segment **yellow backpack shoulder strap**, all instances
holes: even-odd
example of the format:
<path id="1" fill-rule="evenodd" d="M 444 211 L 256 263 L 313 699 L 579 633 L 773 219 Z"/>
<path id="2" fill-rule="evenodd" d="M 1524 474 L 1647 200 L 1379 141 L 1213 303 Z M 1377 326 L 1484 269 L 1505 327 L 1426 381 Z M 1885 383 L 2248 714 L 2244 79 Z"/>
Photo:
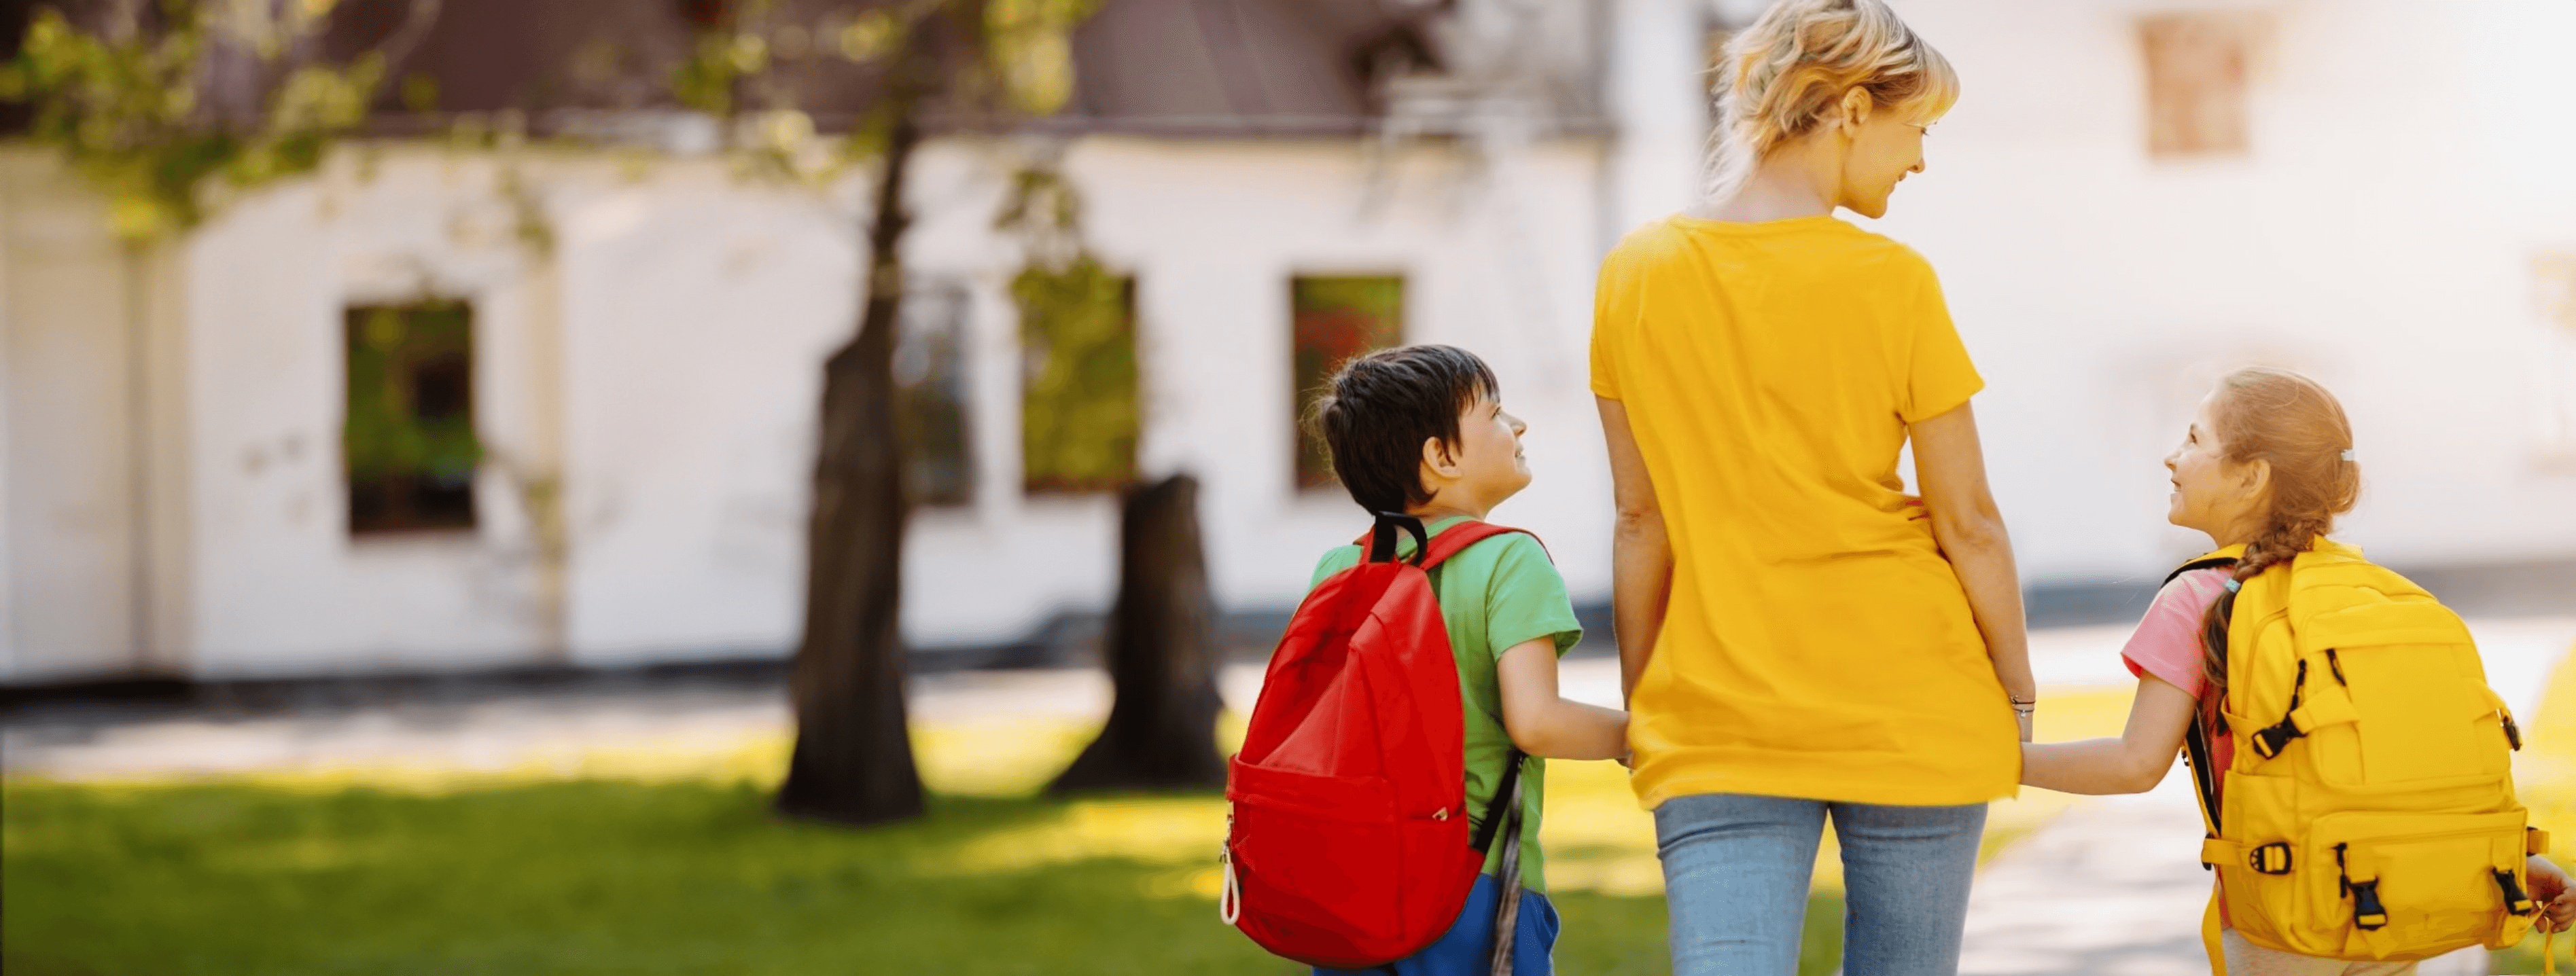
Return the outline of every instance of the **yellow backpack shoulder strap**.
<path id="1" fill-rule="evenodd" d="M 2218 842 L 2220 828 L 2216 794 L 2220 772 L 2211 765 L 2212 748 L 2205 729 L 2196 713 L 2186 730 L 2185 745 L 2199 809 L 2203 816 L 2207 842 Z M 2227 976 L 2222 939 L 2220 908 L 2221 893 L 2213 877 L 2212 893 L 2204 912 L 2201 933 L 2213 976 Z M 2233 567 L 2241 556 L 2243 547 L 2239 545 L 2222 548 L 2185 562 L 2166 577 L 2163 585 L 2168 585 L 2184 574 L 2195 570 Z"/>
<path id="2" fill-rule="evenodd" d="M 2219 773 L 2211 764 L 2212 749 L 2205 729 L 2196 717 L 2187 727 L 2185 745 L 2208 838 L 2220 837 L 2219 809 L 2216 801 Z M 2203 569 L 2234 567 L 2243 550 L 2243 545 L 2227 547 L 2196 557 L 2173 570 L 2165 579 L 2164 585 L 2168 585 L 2186 573 Z"/>

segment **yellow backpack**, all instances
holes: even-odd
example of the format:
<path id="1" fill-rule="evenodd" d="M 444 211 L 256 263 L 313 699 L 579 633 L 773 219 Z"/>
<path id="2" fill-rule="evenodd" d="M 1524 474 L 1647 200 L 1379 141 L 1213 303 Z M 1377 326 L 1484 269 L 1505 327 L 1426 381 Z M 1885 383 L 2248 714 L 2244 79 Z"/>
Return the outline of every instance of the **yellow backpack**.
<path id="1" fill-rule="evenodd" d="M 2508 947 L 2526 935 L 2536 915 L 2524 874 L 2525 855 L 2545 852 L 2547 834 L 2530 828 L 2511 779 L 2511 756 L 2521 737 L 2505 703 L 2488 686 L 2471 635 L 2459 617 L 2406 578 L 2364 560 L 2359 549 L 2320 538 L 2312 549 L 2241 584 L 2229 620 L 2223 709 L 2235 751 L 2227 770 L 2211 769 L 2206 731 L 2195 721 L 2187 741 L 2208 834 L 2200 858 L 2217 876 L 2203 931 L 2215 973 L 2226 976 L 2218 938 L 2222 899 L 2228 922 L 2252 944 L 2308 956 L 2353 961 L 2422 959 L 2470 946 Z M 2242 546 L 2206 554 L 2176 571 L 2233 565 Z"/>

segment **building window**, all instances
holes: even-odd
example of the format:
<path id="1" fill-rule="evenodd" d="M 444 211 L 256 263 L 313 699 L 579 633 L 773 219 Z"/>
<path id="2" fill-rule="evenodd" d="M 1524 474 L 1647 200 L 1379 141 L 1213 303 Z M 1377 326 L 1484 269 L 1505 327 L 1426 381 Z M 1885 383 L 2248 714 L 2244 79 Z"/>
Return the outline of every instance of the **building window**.
<path id="1" fill-rule="evenodd" d="M 1019 311 L 1024 368 L 1022 398 L 1023 488 L 1030 493 L 1115 491 L 1135 480 L 1141 415 L 1133 278 L 1111 275 L 1086 256 L 1058 272 L 1031 268 L 1013 281 L 1012 294 Z"/>
<path id="2" fill-rule="evenodd" d="M 975 477 L 968 422 L 964 346 L 970 299 L 962 284 L 944 279 L 911 282 L 905 289 L 900 316 L 900 330 L 892 364 L 896 388 L 898 422 L 906 469 L 907 488 L 914 502 L 926 506 L 957 506 L 972 503 Z"/>
<path id="3" fill-rule="evenodd" d="M 1301 490 L 1333 486 L 1327 449 L 1318 433 L 1306 421 L 1331 372 L 1353 356 L 1403 343 L 1404 279 L 1399 276 L 1341 276 L 1333 277 L 1295 277 L 1291 281 L 1296 484 Z"/>
<path id="4" fill-rule="evenodd" d="M 344 314 L 347 395 L 343 445 L 348 487 L 348 523 L 351 534 L 473 528 L 477 520 L 471 481 L 482 456 L 473 420 L 472 308 L 464 302 L 425 302 L 417 304 L 349 307 Z"/>
<path id="5" fill-rule="evenodd" d="M 2248 81 L 2258 23 L 2249 16 L 2222 11 L 2155 15 L 2139 22 L 2147 77 L 2149 151 L 2157 157 L 2241 155 L 2250 150 Z"/>

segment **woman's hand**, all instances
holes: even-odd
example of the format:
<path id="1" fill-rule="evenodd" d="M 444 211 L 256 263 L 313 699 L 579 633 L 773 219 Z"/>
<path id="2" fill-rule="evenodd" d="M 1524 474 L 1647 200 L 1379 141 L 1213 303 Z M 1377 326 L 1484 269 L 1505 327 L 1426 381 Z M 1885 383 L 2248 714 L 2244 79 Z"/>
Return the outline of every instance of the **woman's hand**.
<path id="1" fill-rule="evenodd" d="M 2529 888 L 2528 896 L 2542 909 L 2536 924 L 2542 932 L 2564 932 L 2576 924 L 2576 897 L 2571 897 L 2569 876 L 2545 857 L 2534 855 L 2527 859 L 2526 876 Z"/>

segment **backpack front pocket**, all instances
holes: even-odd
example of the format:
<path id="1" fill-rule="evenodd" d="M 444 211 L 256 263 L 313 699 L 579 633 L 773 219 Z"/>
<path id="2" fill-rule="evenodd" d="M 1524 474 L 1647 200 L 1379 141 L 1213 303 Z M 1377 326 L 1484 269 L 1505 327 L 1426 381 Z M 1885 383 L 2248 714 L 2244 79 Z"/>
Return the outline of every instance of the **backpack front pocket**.
<path id="1" fill-rule="evenodd" d="M 1347 944 L 1354 956 L 1370 955 L 1396 912 L 1398 895 L 1406 874 L 1392 789 L 1378 777 L 1331 777 L 1251 765 L 1237 758 L 1232 764 L 1228 796 L 1234 806 L 1229 851 L 1240 874 L 1243 903 L 1265 925 L 1305 930 L 1310 941 Z"/>
<path id="2" fill-rule="evenodd" d="M 2326 815 L 2315 819 L 2295 870 L 2301 877 L 2305 897 L 2283 935 L 2300 951 L 2340 958 L 2415 959 L 2498 940 L 2501 930 L 2527 923 L 2532 910 L 2523 874 L 2526 814 L 2517 809 L 2485 814 L 2421 814 L 2358 812 Z"/>
<path id="3" fill-rule="evenodd" d="M 2499 780 L 2509 771 L 2511 746 L 2502 711 L 2486 687 L 2473 644 L 2458 617 L 2437 604 L 2370 605 L 2321 615 L 2302 624 L 2290 706 L 2284 714 L 2254 716 L 2269 725 L 2250 731 L 2249 743 L 2263 758 L 2303 751 L 2319 782 L 2345 792 L 2412 791 Z"/>

